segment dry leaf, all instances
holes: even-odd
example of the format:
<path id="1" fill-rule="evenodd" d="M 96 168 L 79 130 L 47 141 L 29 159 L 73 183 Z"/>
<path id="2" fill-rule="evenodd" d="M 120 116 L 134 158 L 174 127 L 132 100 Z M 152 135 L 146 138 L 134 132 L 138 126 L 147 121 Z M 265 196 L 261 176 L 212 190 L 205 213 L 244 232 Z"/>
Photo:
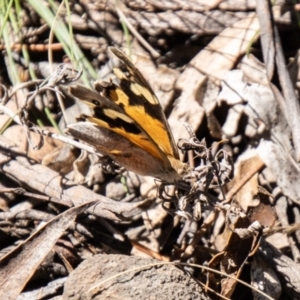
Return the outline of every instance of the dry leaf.
<path id="1" fill-rule="evenodd" d="M 78 214 L 82 213 L 85 210 L 98 202 L 99 201 L 92 201 L 70 209 L 54 218 L 42 226 L 35 233 L 22 243 L 18 245 L 15 249 L 0 259 L 1 268 L 0 273 L 0 294 L 5 295 L 5 299 L 16 299 L 37 268 L 60 237 L 65 231 L 74 221 Z"/>

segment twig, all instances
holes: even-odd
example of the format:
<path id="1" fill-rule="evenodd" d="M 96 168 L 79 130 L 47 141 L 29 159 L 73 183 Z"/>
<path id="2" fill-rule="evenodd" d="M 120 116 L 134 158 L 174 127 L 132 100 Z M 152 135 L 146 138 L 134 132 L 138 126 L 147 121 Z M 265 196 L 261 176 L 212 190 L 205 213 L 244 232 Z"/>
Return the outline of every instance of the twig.
<path id="1" fill-rule="evenodd" d="M 23 188 L 17 187 L 19 188 L 0 188 L 0 194 L 3 193 L 12 193 L 22 195 L 31 198 L 37 199 L 43 201 L 50 202 L 63 205 L 67 207 L 71 207 L 73 206 L 71 201 L 63 201 L 59 199 L 51 197 L 38 194 L 34 193 L 28 192 Z"/>
<path id="2" fill-rule="evenodd" d="M 136 30 L 131 24 L 125 15 L 119 7 L 120 6 L 119 1 L 115 1 L 115 8 L 117 13 L 119 17 L 126 25 L 131 32 L 137 39 L 151 54 L 155 59 L 161 55 L 154 49 L 151 46 Z"/>

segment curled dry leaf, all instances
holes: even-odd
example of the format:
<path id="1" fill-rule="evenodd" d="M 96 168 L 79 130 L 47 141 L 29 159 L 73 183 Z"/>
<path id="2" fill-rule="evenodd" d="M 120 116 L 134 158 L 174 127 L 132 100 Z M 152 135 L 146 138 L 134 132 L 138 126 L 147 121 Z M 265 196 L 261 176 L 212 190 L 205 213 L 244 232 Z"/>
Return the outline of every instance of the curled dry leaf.
<path id="1" fill-rule="evenodd" d="M 221 286 L 221 295 L 230 298 L 235 290 L 237 283 L 235 279 L 226 277 L 226 273 L 234 277 L 239 278 L 245 263 L 247 261 L 248 257 L 254 254 L 258 248 L 261 235 L 260 230 L 260 226 L 253 226 L 249 219 L 236 203 L 227 212 L 233 221 L 233 223 L 226 227 L 222 235 L 227 238 L 226 245 L 223 251 L 214 256 L 209 263 L 209 266 L 215 269 L 221 269 L 224 273 L 225 279 L 220 280 L 217 275 L 213 273 L 209 273 L 208 286 L 214 289 L 220 284 Z"/>

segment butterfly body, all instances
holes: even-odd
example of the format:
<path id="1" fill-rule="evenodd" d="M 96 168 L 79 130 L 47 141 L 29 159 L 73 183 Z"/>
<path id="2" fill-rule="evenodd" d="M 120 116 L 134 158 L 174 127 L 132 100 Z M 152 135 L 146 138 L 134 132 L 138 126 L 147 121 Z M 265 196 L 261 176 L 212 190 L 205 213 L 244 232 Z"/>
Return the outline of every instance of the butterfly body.
<path id="1" fill-rule="evenodd" d="M 94 146 L 98 152 L 109 157 L 127 169 L 144 176 L 152 176 L 168 182 L 172 182 L 181 178 L 183 174 L 187 172 L 188 166 L 180 161 L 177 149 L 170 129 L 161 106 L 153 91 L 142 75 L 134 66 L 128 58 L 119 50 L 115 48 L 110 49 L 121 61 L 125 68 L 125 73 L 118 68 L 114 68 L 113 71 L 119 81 L 119 85 L 99 81 L 95 83 L 95 88 L 97 92 L 78 85 L 76 86 L 71 86 L 69 90 L 71 94 L 82 101 L 90 107 L 91 114 L 80 116 L 86 121 L 68 125 L 69 131 L 73 136 L 86 142 Z"/>

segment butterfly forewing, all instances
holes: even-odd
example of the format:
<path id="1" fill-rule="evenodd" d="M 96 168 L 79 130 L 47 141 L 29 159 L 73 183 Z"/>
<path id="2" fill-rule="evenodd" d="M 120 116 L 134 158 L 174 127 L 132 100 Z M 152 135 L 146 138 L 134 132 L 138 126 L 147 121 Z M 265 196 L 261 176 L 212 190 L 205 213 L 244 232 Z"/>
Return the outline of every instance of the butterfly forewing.
<path id="1" fill-rule="evenodd" d="M 118 68 L 114 68 L 114 72 L 120 81 L 120 88 L 108 90 L 108 94 L 111 99 L 125 111 L 127 115 L 137 122 L 140 126 L 153 140 L 167 156 L 171 156 L 178 159 L 178 152 L 168 124 L 161 106 L 153 91 L 142 75 L 122 52 L 115 48 L 110 48 L 111 51 L 123 62 L 127 75 Z"/>
<path id="2" fill-rule="evenodd" d="M 140 126 L 129 116 L 125 114 L 121 107 L 120 107 L 108 99 L 82 86 L 74 86 L 69 88 L 70 93 L 89 106 L 92 110 L 92 116 L 85 115 L 81 115 L 82 118 L 97 126 L 106 128 L 122 136 L 141 148 L 150 153 L 155 157 L 160 159 L 164 164 L 166 160 L 162 152 Z"/>

